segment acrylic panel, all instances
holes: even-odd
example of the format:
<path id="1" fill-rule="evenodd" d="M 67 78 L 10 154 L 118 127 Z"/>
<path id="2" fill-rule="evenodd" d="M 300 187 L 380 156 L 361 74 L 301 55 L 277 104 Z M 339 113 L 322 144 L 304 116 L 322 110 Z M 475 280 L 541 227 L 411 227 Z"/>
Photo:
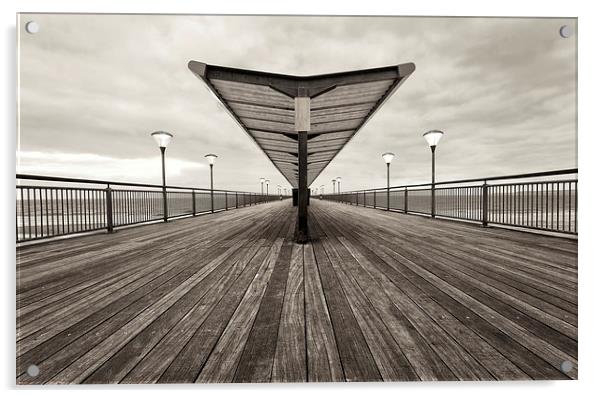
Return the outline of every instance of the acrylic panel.
<path id="1" fill-rule="evenodd" d="M 578 379 L 577 255 L 578 235 L 577 100 L 577 22 L 576 18 L 266 16 L 86 14 L 18 14 L 18 131 L 15 216 L 16 254 L 16 384 L 206 383 L 459 381 Z"/>

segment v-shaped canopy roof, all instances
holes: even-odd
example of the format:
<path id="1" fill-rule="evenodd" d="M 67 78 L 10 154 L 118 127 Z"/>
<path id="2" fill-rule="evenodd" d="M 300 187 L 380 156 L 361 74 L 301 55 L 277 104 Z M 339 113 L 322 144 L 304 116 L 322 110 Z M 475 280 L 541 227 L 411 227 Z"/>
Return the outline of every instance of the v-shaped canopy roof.
<path id="1" fill-rule="evenodd" d="M 188 66 L 191 71 L 205 82 L 238 123 L 252 138 L 294 188 L 298 187 L 298 145 L 295 127 L 295 97 L 310 97 L 310 129 L 308 133 L 308 171 L 307 180 L 309 186 L 340 151 L 383 103 L 415 69 L 414 63 L 370 69 L 314 76 L 296 76 L 276 74 L 211 65 L 190 60 Z"/>

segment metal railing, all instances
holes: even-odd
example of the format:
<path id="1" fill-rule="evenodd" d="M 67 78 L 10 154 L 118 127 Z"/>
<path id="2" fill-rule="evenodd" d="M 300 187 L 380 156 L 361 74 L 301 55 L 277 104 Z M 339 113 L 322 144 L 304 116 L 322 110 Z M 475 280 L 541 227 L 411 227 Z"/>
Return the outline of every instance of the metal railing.
<path id="1" fill-rule="evenodd" d="M 371 189 L 334 194 L 320 195 L 323 199 L 336 201 L 358 206 L 377 208 L 386 210 L 468 221 L 479 222 L 484 226 L 491 224 L 502 225 L 571 234 L 577 234 L 578 168 L 545 172 L 439 182 L 433 185 L 429 183 Z"/>
<path id="2" fill-rule="evenodd" d="M 229 210 L 282 199 L 280 195 L 262 195 L 257 193 L 189 187 L 167 186 L 164 195 L 163 186 L 157 185 L 31 175 L 17 174 L 15 179 L 33 181 L 27 184 L 17 183 L 16 188 L 16 239 L 17 243 L 66 235 L 103 230 L 112 232 L 114 228 L 187 216 L 194 216 L 213 212 Z M 164 201 L 167 202 L 167 217 L 164 217 Z"/>

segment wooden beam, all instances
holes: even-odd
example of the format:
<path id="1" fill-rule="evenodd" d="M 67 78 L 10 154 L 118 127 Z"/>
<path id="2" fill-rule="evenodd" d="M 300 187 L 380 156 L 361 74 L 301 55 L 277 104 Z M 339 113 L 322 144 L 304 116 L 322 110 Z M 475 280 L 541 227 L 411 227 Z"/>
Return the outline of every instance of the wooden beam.
<path id="1" fill-rule="evenodd" d="M 295 97 L 295 131 L 304 131 L 306 132 L 310 130 L 310 97 Z"/>

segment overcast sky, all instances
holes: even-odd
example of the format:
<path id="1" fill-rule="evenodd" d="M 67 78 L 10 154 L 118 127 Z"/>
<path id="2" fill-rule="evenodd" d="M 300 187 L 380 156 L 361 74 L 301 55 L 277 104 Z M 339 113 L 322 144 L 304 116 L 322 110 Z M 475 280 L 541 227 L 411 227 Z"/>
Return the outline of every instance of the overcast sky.
<path id="1" fill-rule="evenodd" d="M 149 133 L 165 129 L 175 136 L 167 151 L 167 184 L 206 187 L 210 176 L 203 155 L 210 152 L 219 155 L 215 168 L 216 188 L 259 190 L 259 177 L 270 178 L 272 187 L 289 184 L 187 67 L 188 60 L 286 74 L 310 75 L 414 62 L 417 69 L 313 183 L 313 188 L 324 184 L 330 191 L 332 178 L 342 176 L 343 190 L 385 186 L 385 166 L 380 154 L 389 150 L 397 154 L 391 166 L 391 185 L 430 181 L 430 151 L 421 133 L 436 128 L 446 132 L 437 150 L 437 179 L 443 180 L 540 171 L 576 167 L 576 34 L 566 40 L 559 35 L 560 26 L 577 27 L 574 19 L 402 18 L 166 16 L 91 15 L 22 15 L 20 21 L 20 129 L 17 170 L 22 173 L 160 183 L 159 151 Z M 24 24 L 33 19 L 41 26 L 37 34 L 24 33 Z"/>

